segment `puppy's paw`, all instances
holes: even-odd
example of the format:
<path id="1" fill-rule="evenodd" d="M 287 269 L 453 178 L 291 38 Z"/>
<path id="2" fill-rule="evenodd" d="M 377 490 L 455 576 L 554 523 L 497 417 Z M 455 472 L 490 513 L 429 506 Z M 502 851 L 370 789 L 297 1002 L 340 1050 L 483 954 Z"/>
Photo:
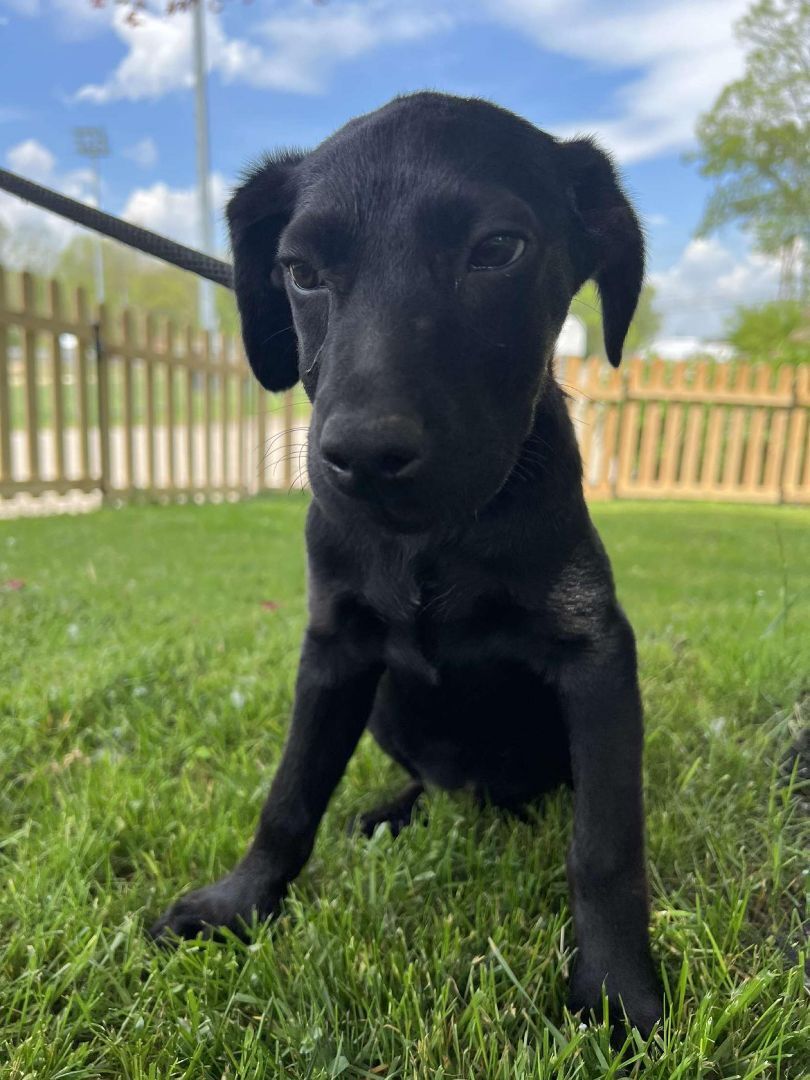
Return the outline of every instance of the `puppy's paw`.
<path id="1" fill-rule="evenodd" d="M 243 940 L 247 937 L 252 923 L 264 921 L 277 913 L 281 898 L 280 890 L 268 889 L 260 877 L 240 867 L 213 884 L 183 895 L 150 927 L 149 934 L 160 945 L 170 945 L 178 938 L 217 937 L 217 931 L 227 928 Z"/>
<path id="2" fill-rule="evenodd" d="M 412 822 L 416 813 L 418 803 L 424 791 L 423 785 L 417 781 L 408 785 L 398 796 L 368 812 L 358 815 L 347 824 L 348 834 L 361 834 L 370 839 L 379 825 L 387 824 L 394 838 Z"/>
<path id="3" fill-rule="evenodd" d="M 618 1027 L 623 1026 L 626 1021 L 638 1030 L 644 1038 L 648 1038 L 663 1014 L 663 997 L 661 989 L 652 971 L 647 969 L 636 972 L 627 970 L 620 976 L 605 975 L 600 978 L 597 973 L 577 964 L 571 981 L 568 1006 L 572 1012 L 582 1012 L 585 1020 L 592 1011 L 597 1019 L 601 1019 L 603 1014 L 602 995 L 603 985 L 608 999 L 610 1022 Z"/>

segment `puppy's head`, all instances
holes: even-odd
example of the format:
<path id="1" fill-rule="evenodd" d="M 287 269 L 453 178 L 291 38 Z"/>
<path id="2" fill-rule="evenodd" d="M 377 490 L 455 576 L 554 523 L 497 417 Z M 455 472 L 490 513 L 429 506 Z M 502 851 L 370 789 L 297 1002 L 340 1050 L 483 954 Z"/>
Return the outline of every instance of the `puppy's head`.
<path id="1" fill-rule="evenodd" d="M 574 294 L 588 277 L 597 281 L 602 300 L 606 352 L 617 366 L 643 278 L 643 240 L 637 220 L 619 185 L 609 158 L 589 140 L 560 142 L 517 117 L 486 102 L 425 93 L 399 99 L 373 113 L 352 121 L 310 153 L 289 153 L 267 159 L 254 169 L 228 205 L 236 290 L 248 358 L 259 381 L 270 390 L 286 389 L 301 380 L 313 404 L 308 470 L 315 495 L 336 510 L 367 510 L 394 529 L 415 530 L 473 515 L 498 492 L 517 463 L 546 384 L 553 347 Z"/>

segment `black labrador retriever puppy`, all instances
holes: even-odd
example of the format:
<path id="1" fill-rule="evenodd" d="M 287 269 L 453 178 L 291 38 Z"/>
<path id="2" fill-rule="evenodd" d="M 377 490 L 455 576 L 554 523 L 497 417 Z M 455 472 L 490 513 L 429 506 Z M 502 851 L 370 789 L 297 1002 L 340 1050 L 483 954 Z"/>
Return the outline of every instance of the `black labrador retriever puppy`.
<path id="1" fill-rule="evenodd" d="M 353 120 L 313 151 L 269 157 L 250 173 L 228 206 L 237 296 L 247 354 L 261 385 L 276 392 L 301 381 L 313 405 L 308 464 L 313 496 L 308 519 L 309 613 L 289 737 L 249 852 L 229 875 L 178 900 L 152 929 L 155 936 L 190 936 L 271 916 L 310 855 L 320 819 L 365 728 L 412 777 L 401 797 L 362 819 L 366 831 L 387 820 L 395 830 L 407 822 L 424 785 L 473 789 L 496 805 L 519 809 L 563 782 L 574 785 L 574 821 L 568 868 L 578 947 L 570 994 L 572 1008 L 599 1009 L 603 985 L 614 1009 L 647 1033 L 661 1015 L 661 996 L 649 950 L 642 791 L 642 720 L 633 632 L 616 599 L 610 565 L 583 500 L 580 457 L 562 392 L 552 373 L 552 352 L 572 298 L 586 279 L 595 279 L 601 295 L 607 356 L 617 366 L 643 278 L 643 234 L 607 156 L 587 138 L 563 143 L 488 102 L 420 92 Z"/>

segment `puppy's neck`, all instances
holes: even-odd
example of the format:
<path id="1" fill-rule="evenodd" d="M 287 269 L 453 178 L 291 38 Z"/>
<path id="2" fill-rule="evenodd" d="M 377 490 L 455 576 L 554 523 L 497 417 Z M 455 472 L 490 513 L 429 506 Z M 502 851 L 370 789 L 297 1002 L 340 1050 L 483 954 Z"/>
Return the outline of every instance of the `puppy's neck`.
<path id="1" fill-rule="evenodd" d="M 501 517 L 522 508 L 528 508 L 534 516 L 540 507 L 550 515 L 557 515 L 580 506 L 583 500 L 581 459 L 575 434 L 565 401 L 565 394 L 550 372 L 535 408 L 530 432 L 521 445 L 512 468 L 498 493 L 477 515 L 478 522 Z"/>

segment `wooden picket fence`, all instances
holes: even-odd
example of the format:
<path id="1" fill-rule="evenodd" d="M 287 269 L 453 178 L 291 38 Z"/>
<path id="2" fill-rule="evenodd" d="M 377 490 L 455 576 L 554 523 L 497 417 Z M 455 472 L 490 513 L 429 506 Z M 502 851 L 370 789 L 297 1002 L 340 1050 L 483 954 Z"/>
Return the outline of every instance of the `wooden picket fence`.
<path id="1" fill-rule="evenodd" d="M 16 497 L 58 500 L 79 492 L 99 502 L 236 498 L 275 488 L 286 490 L 305 486 L 306 427 L 310 408 L 300 392 L 269 396 L 254 383 L 237 340 L 219 339 L 130 311 L 113 321 L 105 310 L 93 313 L 82 290 L 67 298 L 58 284 L 0 271 L 0 508 Z M 693 499 L 772 503 L 810 504 L 810 365 L 773 369 L 737 362 L 730 364 L 630 360 L 618 372 L 597 359 L 557 358 L 556 375 L 567 391 L 584 461 L 586 494 L 592 499 Z"/>
<path id="2" fill-rule="evenodd" d="M 297 435 L 307 421 L 293 395 L 269 395 L 261 390 L 251 375 L 238 342 L 179 327 L 168 321 L 126 310 L 120 319 L 112 320 L 104 307 L 94 318 L 82 289 L 67 299 L 57 282 L 41 282 L 28 275 L 4 274 L 0 268 L 0 500 L 19 496 L 65 496 L 72 492 L 94 493 L 105 501 L 237 498 L 271 488 L 288 488 L 302 482 L 304 440 Z"/>
<path id="3" fill-rule="evenodd" d="M 557 363 L 557 377 L 571 396 L 571 413 L 576 425 L 584 463 L 586 492 L 590 498 L 717 500 L 756 503 L 810 503 L 810 365 L 770 367 L 746 363 L 684 362 L 632 359 L 616 371 L 598 359 L 570 359 Z"/>

